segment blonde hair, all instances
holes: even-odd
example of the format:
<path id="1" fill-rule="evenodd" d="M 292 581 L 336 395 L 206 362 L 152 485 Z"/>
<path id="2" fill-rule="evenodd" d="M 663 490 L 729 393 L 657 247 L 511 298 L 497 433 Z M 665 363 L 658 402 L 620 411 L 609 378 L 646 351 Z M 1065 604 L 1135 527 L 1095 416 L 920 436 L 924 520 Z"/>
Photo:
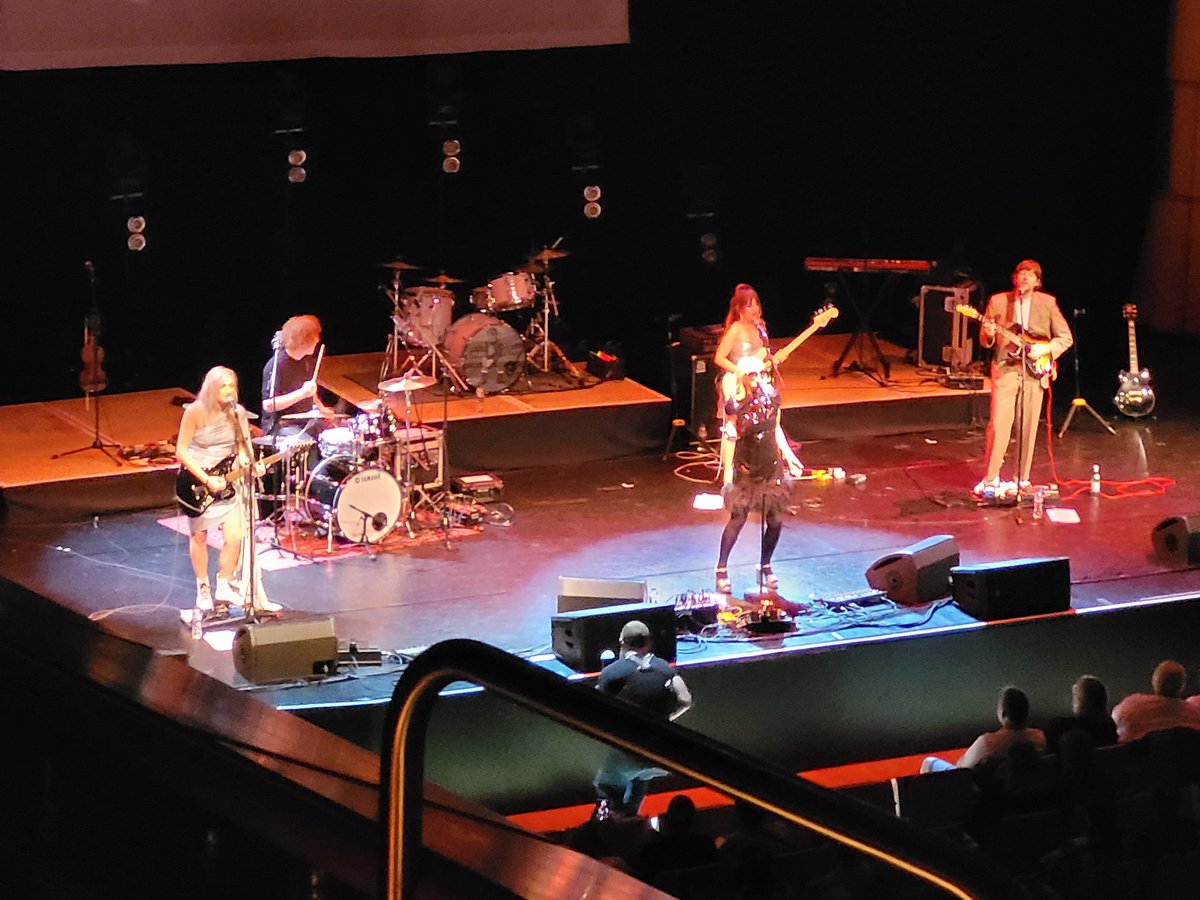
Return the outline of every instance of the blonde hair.
<path id="1" fill-rule="evenodd" d="M 231 378 L 236 389 L 238 385 L 238 375 L 231 369 L 224 366 L 213 366 L 206 374 L 197 395 L 197 401 L 209 412 L 215 411 L 218 406 L 218 393 L 222 384 L 227 378 Z M 235 394 L 235 403 L 237 398 Z"/>
<path id="2" fill-rule="evenodd" d="M 285 350 L 296 350 L 305 346 L 311 342 L 319 339 L 321 334 L 321 324 L 318 318 L 312 315 L 299 315 L 289 318 L 283 325 L 281 331 L 281 341 Z"/>

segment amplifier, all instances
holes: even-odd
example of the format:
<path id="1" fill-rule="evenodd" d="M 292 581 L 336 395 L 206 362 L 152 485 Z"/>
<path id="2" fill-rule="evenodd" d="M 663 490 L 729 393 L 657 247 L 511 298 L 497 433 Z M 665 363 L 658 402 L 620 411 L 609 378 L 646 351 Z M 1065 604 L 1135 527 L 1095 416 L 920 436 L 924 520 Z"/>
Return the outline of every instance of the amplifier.
<path id="1" fill-rule="evenodd" d="M 398 478 L 403 478 L 406 472 L 405 455 L 408 457 L 412 483 L 431 489 L 441 488 L 445 482 L 444 475 L 444 436 L 442 430 L 425 425 L 416 425 L 406 429 L 402 426 L 398 427 L 393 436 L 396 448 L 393 473 Z"/>
<path id="2" fill-rule="evenodd" d="M 470 473 L 456 476 L 451 481 L 454 492 L 468 495 L 475 501 L 481 503 L 493 502 L 502 499 L 504 486 L 502 479 L 492 473 Z"/>

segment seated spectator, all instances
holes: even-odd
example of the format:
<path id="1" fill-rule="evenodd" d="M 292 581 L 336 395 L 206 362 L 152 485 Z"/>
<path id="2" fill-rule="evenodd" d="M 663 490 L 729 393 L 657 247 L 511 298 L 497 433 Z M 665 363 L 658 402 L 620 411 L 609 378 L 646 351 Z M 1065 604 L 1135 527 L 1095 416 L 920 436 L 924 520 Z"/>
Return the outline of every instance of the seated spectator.
<path id="1" fill-rule="evenodd" d="M 725 892 L 719 896 L 754 898 L 774 898 L 782 885 L 775 870 L 775 859 L 792 848 L 790 843 L 775 821 L 760 806 L 737 799 L 734 804 L 739 824 L 739 830 L 725 837 L 719 844 L 717 863 L 721 863 Z"/>
<path id="2" fill-rule="evenodd" d="M 1072 716 L 1052 719 L 1045 729 L 1048 751 L 1057 754 L 1061 737 L 1068 731 L 1081 730 L 1091 738 L 1093 747 L 1109 746 L 1117 743 L 1117 728 L 1108 710 L 1108 699 L 1106 687 L 1100 680 L 1090 675 L 1083 675 L 1072 686 Z"/>
<path id="3" fill-rule="evenodd" d="M 653 832 L 633 856 L 631 868 L 634 874 L 643 881 L 652 882 L 660 872 L 705 865 L 716 861 L 716 848 L 712 838 L 693 830 L 696 808 L 691 799 L 683 794 L 677 794 L 672 798 L 664 815 L 660 817 L 658 831 Z"/>
<path id="4" fill-rule="evenodd" d="M 1036 752 L 1044 752 L 1046 747 L 1045 735 L 1041 730 L 1027 726 L 1030 707 L 1028 699 L 1024 692 L 1013 686 L 1006 686 L 999 693 L 996 715 L 1002 727 L 997 730 L 979 735 L 957 763 L 957 768 L 974 768 L 994 757 L 1002 756 L 1014 743 L 1030 743 Z M 938 757 L 927 757 L 922 763 L 920 772 L 945 771 L 956 767 Z"/>
<path id="5" fill-rule="evenodd" d="M 1181 697 L 1186 683 L 1186 671 L 1178 661 L 1164 659 L 1155 669 L 1152 676 L 1153 694 L 1131 694 L 1113 708 L 1112 717 L 1117 727 L 1119 742 L 1124 743 L 1137 740 L 1153 732 L 1179 727 L 1200 729 L 1200 707 L 1190 704 Z"/>

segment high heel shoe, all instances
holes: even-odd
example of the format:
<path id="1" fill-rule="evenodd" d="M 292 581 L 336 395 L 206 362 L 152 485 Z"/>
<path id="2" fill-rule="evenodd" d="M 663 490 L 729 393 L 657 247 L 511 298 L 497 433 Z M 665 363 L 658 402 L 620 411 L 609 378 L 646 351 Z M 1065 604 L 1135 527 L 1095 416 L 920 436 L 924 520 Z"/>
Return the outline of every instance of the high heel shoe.
<path id="1" fill-rule="evenodd" d="M 731 582 L 728 575 L 727 568 L 722 566 L 715 569 L 715 589 L 718 594 L 731 594 L 732 591 Z"/>
<path id="2" fill-rule="evenodd" d="M 762 586 L 767 589 L 773 591 L 777 590 L 779 586 L 779 579 L 773 572 L 770 564 L 766 565 L 760 565 L 756 567 L 759 574 Z"/>

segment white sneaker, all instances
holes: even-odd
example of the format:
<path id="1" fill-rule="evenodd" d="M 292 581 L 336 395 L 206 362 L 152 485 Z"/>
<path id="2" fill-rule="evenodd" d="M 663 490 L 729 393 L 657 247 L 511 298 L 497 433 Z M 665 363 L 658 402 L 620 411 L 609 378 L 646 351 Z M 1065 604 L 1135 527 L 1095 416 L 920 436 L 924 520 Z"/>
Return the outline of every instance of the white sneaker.
<path id="1" fill-rule="evenodd" d="M 265 597 L 259 597 L 256 601 L 256 605 L 259 610 L 263 612 L 280 612 L 284 608 L 279 604 Z"/>
<path id="2" fill-rule="evenodd" d="M 990 480 L 983 479 L 973 488 L 972 493 L 977 496 L 983 495 L 989 487 L 994 490 L 999 488 L 1000 484 L 1000 480 L 998 476 Z"/>
<path id="3" fill-rule="evenodd" d="M 241 606 L 243 603 L 243 599 L 239 591 L 227 580 L 218 576 L 216 583 L 216 587 L 213 597 L 218 603 L 226 604 L 230 606 Z"/>
<path id="4" fill-rule="evenodd" d="M 206 612 L 213 610 L 213 598 L 208 583 L 199 583 L 197 586 L 197 591 L 195 604 L 195 608 L 199 609 Z"/>

